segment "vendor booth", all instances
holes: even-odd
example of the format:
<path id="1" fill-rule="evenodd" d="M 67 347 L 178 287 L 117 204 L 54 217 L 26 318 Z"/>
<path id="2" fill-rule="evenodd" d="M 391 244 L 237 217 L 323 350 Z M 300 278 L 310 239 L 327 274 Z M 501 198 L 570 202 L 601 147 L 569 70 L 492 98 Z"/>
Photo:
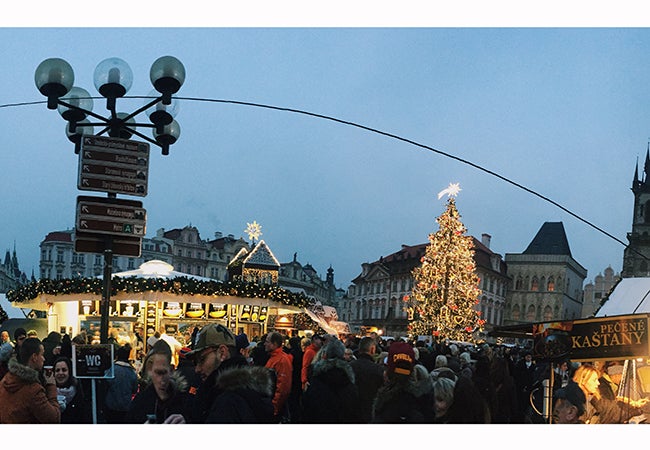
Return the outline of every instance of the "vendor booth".
<path id="1" fill-rule="evenodd" d="M 650 278 L 627 278 L 621 280 L 601 304 L 594 317 L 569 321 L 553 321 L 496 327 L 491 333 L 492 336 L 532 340 L 532 352 L 535 359 L 549 364 L 549 375 L 544 386 L 544 418 L 550 420 L 553 386 L 554 386 L 553 365 L 564 358 L 579 363 L 592 363 L 603 368 L 614 364 L 620 368 L 621 378 L 615 395 L 617 400 L 626 404 L 633 404 L 645 398 L 650 398 L 650 342 L 648 336 L 648 330 L 650 326 Z M 637 419 L 648 424 L 649 418 L 644 415 Z"/>
<path id="2" fill-rule="evenodd" d="M 235 333 L 246 332 L 250 339 L 263 334 L 275 324 L 277 318 L 299 314 L 307 312 L 313 301 L 305 295 L 289 292 L 274 284 L 263 284 L 239 279 L 223 282 L 174 271 L 171 265 L 162 261 L 147 261 L 137 270 L 113 274 L 109 310 L 109 328 L 118 340 L 137 342 L 136 332 L 144 341 L 162 327 L 181 342 L 186 343 L 194 326 L 201 327 L 209 323 L 219 323 L 230 328 Z M 48 329 L 59 330 L 61 326 L 72 327 L 73 336 L 84 328 L 90 336 L 99 338 L 100 316 L 100 305 L 102 297 L 102 278 L 82 278 L 62 280 L 39 280 L 9 293 L 8 297 L 15 307 L 47 311 Z"/>

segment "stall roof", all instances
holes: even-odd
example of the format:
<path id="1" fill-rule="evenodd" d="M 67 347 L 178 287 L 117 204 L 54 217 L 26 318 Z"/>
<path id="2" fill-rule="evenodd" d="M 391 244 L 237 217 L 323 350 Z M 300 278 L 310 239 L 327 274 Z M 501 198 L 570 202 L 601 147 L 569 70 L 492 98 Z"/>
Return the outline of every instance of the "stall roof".
<path id="1" fill-rule="evenodd" d="M 6 296 L 6 294 L 0 294 L 0 306 L 7 314 L 9 319 L 15 318 L 16 319 L 24 319 L 29 311 L 29 308 L 24 314 L 22 309 L 14 306 L 9 301 Z"/>
<path id="2" fill-rule="evenodd" d="M 650 277 L 637 277 L 633 278 L 624 278 L 619 281 L 607 299 L 596 313 L 594 317 L 604 317 L 627 314 L 650 313 Z"/>

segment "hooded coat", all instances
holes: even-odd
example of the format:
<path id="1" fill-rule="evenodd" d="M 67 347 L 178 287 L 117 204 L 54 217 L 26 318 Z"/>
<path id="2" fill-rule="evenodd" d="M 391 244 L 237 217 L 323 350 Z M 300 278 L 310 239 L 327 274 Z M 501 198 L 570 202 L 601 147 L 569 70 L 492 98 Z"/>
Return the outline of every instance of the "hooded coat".
<path id="1" fill-rule="evenodd" d="M 13 424 L 61 423 L 61 413 L 57 398 L 57 389 L 55 384 L 41 385 L 38 371 L 18 362 L 15 358 L 10 358 L 8 365 L 8 372 L 0 382 L 0 423 Z"/>
<path id="2" fill-rule="evenodd" d="M 410 376 L 405 378 L 399 375 L 379 389 L 374 403 L 372 423 L 432 423 L 435 417 L 433 384 L 424 367 L 420 369 L 416 365 Z"/>
<path id="3" fill-rule="evenodd" d="M 272 423 L 274 415 L 274 409 L 272 401 L 275 391 L 275 382 L 270 369 L 260 366 L 236 366 L 220 372 L 215 382 L 217 390 L 221 393 L 215 398 L 205 423 L 244 423 L 249 424 Z"/>
<path id="4" fill-rule="evenodd" d="M 355 375 L 349 362 L 338 358 L 331 359 L 321 359 L 312 364 L 312 371 L 308 386 L 302 397 L 302 419 L 304 423 L 362 423 L 359 397 L 357 388 L 355 384 Z"/>

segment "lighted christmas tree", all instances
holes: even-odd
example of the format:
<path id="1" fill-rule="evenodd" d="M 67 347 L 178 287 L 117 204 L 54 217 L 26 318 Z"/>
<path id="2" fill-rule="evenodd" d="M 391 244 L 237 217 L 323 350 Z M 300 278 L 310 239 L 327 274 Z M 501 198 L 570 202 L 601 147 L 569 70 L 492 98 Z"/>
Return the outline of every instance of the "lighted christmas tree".
<path id="1" fill-rule="evenodd" d="M 465 234 L 467 230 L 461 221 L 455 202 L 455 197 L 460 190 L 457 184 L 451 184 L 448 188 L 441 192 L 438 197 L 448 194 L 446 211 L 436 219 L 440 230 L 429 235 L 429 244 L 421 260 L 422 264 L 414 269 L 412 273 L 415 282 L 411 297 L 406 299 L 410 319 L 409 330 L 414 335 L 422 335 L 433 336 L 437 339 L 445 339 L 474 342 L 473 333 L 486 322 L 480 318 L 480 313 L 474 309 L 480 298 L 479 279 L 475 271 L 473 239 Z"/>

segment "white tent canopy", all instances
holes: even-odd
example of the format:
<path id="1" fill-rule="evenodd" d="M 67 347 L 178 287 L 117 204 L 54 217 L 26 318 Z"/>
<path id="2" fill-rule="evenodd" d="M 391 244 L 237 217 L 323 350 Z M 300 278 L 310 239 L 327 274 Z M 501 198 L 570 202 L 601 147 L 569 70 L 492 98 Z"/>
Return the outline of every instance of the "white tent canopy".
<path id="1" fill-rule="evenodd" d="M 650 277 L 638 277 L 634 278 L 623 278 L 616 286 L 607 300 L 594 316 L 596 317 L 604 317 L 620 315 L 650 313 Z"/>
<path id="2" fill-rule="evenodd" d="M 19 308 L 12 305 L 6 297 L 6 294 L 0 294 L 0 306 L 7 314 L 9 319 L 16 318 L 22 319 L 26 318 L 26 314 L 32 309 L 30 308 L 25 310 L 25 313 L 23 313 L 23 310 Z"/>
<path id="3" fill-rule="evenodd" d="M 186 277 L 204 281 L 215 281 L 208 278 L 176 271 L 172 265 L 166 262 L 159 260 L 151 260 L 142 264 L 138 269 L 116 273 L 112 273 L 112 277 L 128 278 L 129 277 L 152 278 L 161 278 L 168 279 L 178 277 Z"/>

